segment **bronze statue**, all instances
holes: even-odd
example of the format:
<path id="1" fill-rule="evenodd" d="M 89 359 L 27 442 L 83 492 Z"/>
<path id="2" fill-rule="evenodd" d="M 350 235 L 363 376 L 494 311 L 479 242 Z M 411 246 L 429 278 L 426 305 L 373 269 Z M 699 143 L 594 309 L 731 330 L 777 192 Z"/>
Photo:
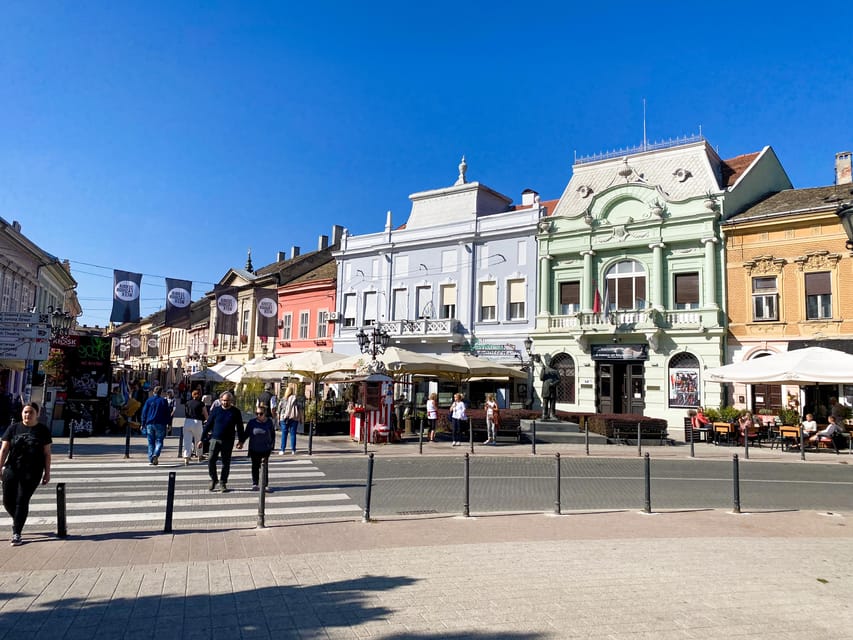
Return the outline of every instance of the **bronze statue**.
<path id="1" fill-rule="evenodd" d="M 542 420 L 556 420 L 556 411 L 557 389 L 560 378 L 558 371 L 551 366 L 551 357 L 548 353 L 541 358 L 542 368 L 539 378 L 542 383 Z"/>

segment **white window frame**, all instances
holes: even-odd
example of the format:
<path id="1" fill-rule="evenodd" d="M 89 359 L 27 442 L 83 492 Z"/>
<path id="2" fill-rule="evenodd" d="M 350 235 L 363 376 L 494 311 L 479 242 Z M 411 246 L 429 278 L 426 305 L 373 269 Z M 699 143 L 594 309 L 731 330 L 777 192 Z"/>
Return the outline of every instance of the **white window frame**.
<path id="1" fill-rule="evenodd" d="M 282 320 L 281 341 L 290 341 L 292 338 L 292 327 L 293 313 L 283 313 L 282 316 Z"/>
<path id="2" fill-rule="evenodd" d="M 328 320 L 329 313 L 327 309 L 318 310 L 317 315 L 317 326 L 316 335 L 317 339 L 324 339 L 328 337 L 328 326 L 329 318 Z"/>
<path id="3" fill-rule="evenodd" d="M 508 321 L 521 321 L 526 319 L 526 280 L 522 279 L 512 279 L 507 281 L 507 317 Z M 514 296 L 514 292 L 519 295 L 524 299 L 518 300 L 518 295 Z"/>
<path id="4" fill-rule="evenodd" d="M 310 333 L 310 311 L 306 310 L 300 311 L 299 324 L 299 340 L 305 340 L 309 339 Z"/>
<path id="5" fill-rule="evenodd" d="M 478 318 L 480 322 L 497 322 L 497 284 L 494 280 L 480 282 L 478 286 L 479 310 Z M 486 296 L 486 288 L 491 289 L 491 295 Z"/>
<path id="6" fill-rule="evenodd" d="M 752 306 L 753 322 L 779 321 L 779 311 L 778 276 L 761 276 L 751 278 L 752 300 Z M 756 290 L 756 285 L 759 280 L 773 280 L 774 287 L 762 287 Z"/>

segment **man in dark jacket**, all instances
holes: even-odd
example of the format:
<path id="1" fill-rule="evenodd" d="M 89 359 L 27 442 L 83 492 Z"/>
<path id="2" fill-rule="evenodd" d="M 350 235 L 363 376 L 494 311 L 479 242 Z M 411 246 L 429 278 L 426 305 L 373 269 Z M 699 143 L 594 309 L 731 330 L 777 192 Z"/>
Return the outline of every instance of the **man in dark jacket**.
<path id="1" fill-rule="evenodd" d="M 256 408 L 263 407 L 267 419 L 271 419 L 275 417 L 275 411 L 276 407 L 274 402 L 276 398 L 272 391 L 272 383 L 266 383 L 264 387 L 264 391 L 259 395 L 256 404 Z"/>
<path id="2" fill-rule="evenodd" d="M 149 465 L 157 465 L 159 456 L 161 452 L 168 424 L 171 418 L 171 409 L 166 399 L 161 396 L 162 387 L 156 386 L 152 396 L 146 400 L 141 413 L 141 421 L 147 432 Z"/>
<path id="3" fill-rule="evenodd" d="M 245 439 L 244 429 L 241 411 L 232 404 L 234 397 L 229 390 L 220 395 L 220 404 L 211 410 L 203 431 L 202 440 L 209 440 L 210 444 L 209 459 L 210 491 L 215 491 L 218 481 L 222 493 L 228 492 L 227 483 L 230 470 L 231 456 L 237 438 L 237 449 L 242 449 L 242 443 Z M 221 475 L 217 481 L 217 461 L 221 455 L 222 461 Z"/>

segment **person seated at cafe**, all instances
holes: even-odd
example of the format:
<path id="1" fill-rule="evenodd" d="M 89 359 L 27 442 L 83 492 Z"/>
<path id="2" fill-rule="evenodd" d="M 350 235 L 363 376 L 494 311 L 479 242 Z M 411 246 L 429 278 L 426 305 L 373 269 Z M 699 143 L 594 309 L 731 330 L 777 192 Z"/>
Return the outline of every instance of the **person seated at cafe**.
<path id="1" fill-rule="evenodd" d="M 844 433 L 844 429 L 839 425 L 835 416 L 831 414 L 828 418 L 828 424 L 826 428 L 816 433 L 809 438 L 810 443 L 816 444 L 821 438 L 832 438 L 837 434 Z"/>
<path id="2" fill-rule="evenodd" d="M 752 414 L 748 411 L 744 411 L 738 419 L 738 424 L 741 443 L 745 435 L 754 434 L 756 431 L 756 426 Z"/>
<path id="3" fill-rule="evenodd" d="M 710 419 L 705 415 L 703 410 L 700 406 L 692 417 L 692 425 L 694 429 L 706 429 L 710 428 L 712 424 Z"/>
<path id="4" fill-rule="evenodd" d="M 812 414 L 808 412 L 801 424 L 801 428 L 803 429 L 804 435 L 807 438 L 813 435 L 817 432 L 817 424 Z"/>

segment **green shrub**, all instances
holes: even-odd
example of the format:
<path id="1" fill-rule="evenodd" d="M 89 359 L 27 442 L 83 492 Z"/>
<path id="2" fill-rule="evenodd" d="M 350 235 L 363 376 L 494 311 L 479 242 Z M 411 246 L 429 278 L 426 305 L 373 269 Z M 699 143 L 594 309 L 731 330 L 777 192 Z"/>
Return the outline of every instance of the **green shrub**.
<path id="1" fill-rule="evenodd" d="M 779 418 L 783 425 L 787 425 L 794 426 L 800 424 L 800 416 L 798 411 L 794 409 L 781 409 L 778 413 Z"/>

